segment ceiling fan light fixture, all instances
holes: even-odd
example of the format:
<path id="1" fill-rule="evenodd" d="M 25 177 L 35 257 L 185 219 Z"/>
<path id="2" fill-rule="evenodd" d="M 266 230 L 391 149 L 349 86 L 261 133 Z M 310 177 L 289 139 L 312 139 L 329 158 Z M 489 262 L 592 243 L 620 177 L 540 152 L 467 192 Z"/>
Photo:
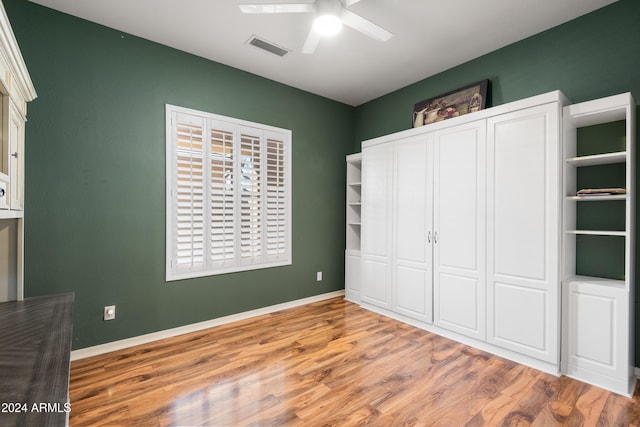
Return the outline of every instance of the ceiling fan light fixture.
<path id="1" fill-rule="evenodd" d="M 341 31 L 342 27 L 342 20 L 338 16 L 330 14 L 326 14 L 317 17 L 313 24 L 313 29 L 319 34 L 325 37 L 333 36 L 337 34 Z"/>

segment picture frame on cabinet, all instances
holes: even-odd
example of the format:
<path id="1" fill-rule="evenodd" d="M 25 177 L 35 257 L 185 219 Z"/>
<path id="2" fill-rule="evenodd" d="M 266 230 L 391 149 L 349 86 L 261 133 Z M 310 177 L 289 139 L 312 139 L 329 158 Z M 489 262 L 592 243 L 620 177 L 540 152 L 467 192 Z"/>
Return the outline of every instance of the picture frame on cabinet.
<path id="1" fill-rule="evenodd" d="M 440 121 L 477 111 L 483 110 L 486 106 L 487 91 L 489 80 L 486 79 L 417 103 L 414 105 L 412 120 L 412 127 L 418 127 Z"/>

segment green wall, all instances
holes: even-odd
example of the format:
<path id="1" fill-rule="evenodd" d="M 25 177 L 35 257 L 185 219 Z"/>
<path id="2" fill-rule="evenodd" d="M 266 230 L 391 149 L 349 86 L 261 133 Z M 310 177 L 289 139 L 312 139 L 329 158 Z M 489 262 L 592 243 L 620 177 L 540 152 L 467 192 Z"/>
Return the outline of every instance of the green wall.
<path id="1" fill-rule="evenodd" d="M 344 243 L 345 155 L 350 152 L 353 139 L 354 108 L 244 72 L 73 17 L 21 0 L 9 0 L 4 3 L 39 97 L 29 105 L 26 133 L 25 270 L 26 296 L 75 291 L 73 348 L 77 349 L 333 291 L 344 289 Z M 167 103 L 292 129 L 293 195 L 293 266 L 165 283 L 165 107 Z M 104 305 L 117 305 L 117 320 L 102 322 Z M 316 271 L 324 271 L 324 281 L 316 283 Z"/>
<path id="2" fill-rule="evenodd" d="M 5 0 L 5 5 L 39 96 L 29 107 L 26 168 L 26 296 L 75 291 L 74 348 L 81 348 L 340 289 L 343 285 L 344 211 L 344 155 L 359 151 L 362 140 L 409 128 L 414 103 L 478 80 L 490 79 L 488 105 L 496 105 L 558 89 L 576 102 L 629 91 L 640 101 L 640 1 L 624 0 L 354 108 L 29 3 L 25 0 Z M 293 129 L 293 266 L 168 283 L 164 281 L 165 238 L 164 103 L 169 103 Z M 119 317 L 113 322 L 101 321 L 103 305 L 117 304 Z M 315 283 L 315 271 L 324 271 L 324 282 Z"/>

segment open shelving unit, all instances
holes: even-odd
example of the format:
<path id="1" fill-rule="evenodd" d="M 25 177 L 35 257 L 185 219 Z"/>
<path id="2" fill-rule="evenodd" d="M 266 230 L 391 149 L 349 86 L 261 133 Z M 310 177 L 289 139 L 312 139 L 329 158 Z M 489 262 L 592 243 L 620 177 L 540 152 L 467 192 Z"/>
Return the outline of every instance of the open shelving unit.
<path id="1" fill-rule="evenodd" d="M 569 375 L 624 395 L 630 395 L 635 385 L 633 347 L 633 326 L 635 239 L 635 99 L 629 93 L 566 106 L 563 112 L 564 140 L 563 279 L 563 327 L 562 370 Z M 624 194 L 578 195 L 578 191 L 584 189 L 612 189 L 618 189 Z"/>
<path id="2" fill-rule="evenodd" d="M 345 298 L 353 302 L 360 302 L 360 263 L 361 231 L 361 210 L 362 206 L 361 197 L 361 186 L 362 169 L 361 153 L 358 153 L 347 156 L 346 161 L 346 179 L 347 183 L 346 194 L 346 239 L 345 262 Z"/>

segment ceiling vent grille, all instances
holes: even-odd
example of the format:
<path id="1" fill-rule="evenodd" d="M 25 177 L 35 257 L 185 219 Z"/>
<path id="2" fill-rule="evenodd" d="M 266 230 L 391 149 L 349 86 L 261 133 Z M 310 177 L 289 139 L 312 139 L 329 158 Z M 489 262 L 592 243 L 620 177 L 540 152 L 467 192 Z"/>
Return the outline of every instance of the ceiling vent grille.
<path id="1" fill-rule="evenodd" d="M 281 57 L 285 56 L 286 54 L 290 52 L 289 50 L 276 45 L 273 43 L 269 42 L 254 35 L 253 34 L 247 43 L 251 45 Z"/>

